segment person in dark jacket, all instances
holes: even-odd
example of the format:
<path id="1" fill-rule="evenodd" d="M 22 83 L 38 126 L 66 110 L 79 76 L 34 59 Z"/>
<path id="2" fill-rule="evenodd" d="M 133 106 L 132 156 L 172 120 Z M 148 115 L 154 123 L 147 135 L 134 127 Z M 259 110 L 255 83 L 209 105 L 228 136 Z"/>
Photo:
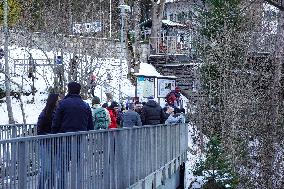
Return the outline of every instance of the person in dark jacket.
<path id="1" fill-rule="evenodd" d="M 48 96 L 46 104 L 44 108 L 40 114 L 38 118 L 37 127 L 37 134 L 39 135 L 43 135 L 51 133 L 52 119 L 54 115 L 54 111 L 55 111 L 57 105 L 60 98 L 59 94 L 53 93 L 52 93 Z"/>
<path id="2" fill-rule="evenodd" d="M 129 127 L 138 126 L 142 126 L 142 124 L 140 116 L 137 112 L 134 111 L 134 105 L 133 103 L 129 103 L 128 107 L 129 109 L 123 114 L 122 119 L 122 127 Z"/>
<path id="3" fill-rule="evenodd" d="M 90 106 L 85 102 L 82 100 L 80 95 L 79 94 L 81 89 L 81 85 L 79 83 L 75 82 L 70 82 L 68 85 L 68 93 L 65 97 L 59 104 L 57 109 L 56 110 L 52 125 L 52 133 L 58 133 L 71 132 L 82 131 L 93 130 L 94 128 L 92 120 L 92 115 Z"/>
<path id="4" fill-rule="evenodd" d="M 39 180 L 38 187 L 39 189 L 44 188 L 47 183 L 47 188 L 53 188 L 54 183 L 51 183 L 52 179 L 51 180 L 52 170 L 52 155 L 51 153 L 52 147 L 50 144 L 49 140 L 45 139 L 39 141 L 40 145 L 40 163 Z M 51 134 L 52 119 L 56 107 L 60 98 L 59 94 L 52 93 L 48 96 L 46 104 L 39 116 L 37 124 L 37 134 L 40 135 Z"/>
<path id="5" fill-rule="evenodd" d="M 149 97 L 151 98 L 148 98 L 148 102 L 144 105 L 142 109 L 141 116 L 142 124 L 145 125 L 151 125 L 162 124 L 165 122 L 166 118 L 165 114 L 160 105 L 156 102 L 155 102 L 153 97 Z"/>
<path id="6" fill-rule="evenodd" d="M 81 99 L 81 97 L 79 94 L 81 89 L 81 85 L 76 82 L 69 82 L 68 85 L 68 93 L 65 97 L 59 104 L 56 110 L 52 125 L 52 133 L 57 133 L 72 132 L 93 130 L 94 128 L 92 117 L 91 109 L 89 105 Z M 59 188 L 67 188 L 67 182 L 65 182 L 66 172 L 69 168 L 69 164 L 63 163 L 63 159 L 67 162 L 72 161 L 72 151 L 70 142 L 63 143 L 59 143 L 56 149 L 64 149 L 57 152 L 57 166 L 56 164 L 57 170 L 57 177 L 61 181 L 57 183 L 60 185 Z M 79 166 L 82 160 L 81 156 L 81 152 L 82 144 L 80 138 L 77 141 L 77 149 L 76 153 L 77 161 L 76 171 L 78 176 L 77 178 L 77 184 L 81 185 L 82 179 L 82 170 L 80 166 Z"/>

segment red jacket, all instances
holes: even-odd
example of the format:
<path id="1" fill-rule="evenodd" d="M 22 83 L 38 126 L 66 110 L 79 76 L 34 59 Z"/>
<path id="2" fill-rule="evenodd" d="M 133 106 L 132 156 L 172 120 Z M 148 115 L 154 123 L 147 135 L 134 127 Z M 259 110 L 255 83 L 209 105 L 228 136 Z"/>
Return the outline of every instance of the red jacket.
<path id="1" fill-rule="evenodd" d="M 108 128 L 117 128 L 117 112 L 113 109 L 108 109 L 110 115 L 111 121 L 111 122 Z"/>

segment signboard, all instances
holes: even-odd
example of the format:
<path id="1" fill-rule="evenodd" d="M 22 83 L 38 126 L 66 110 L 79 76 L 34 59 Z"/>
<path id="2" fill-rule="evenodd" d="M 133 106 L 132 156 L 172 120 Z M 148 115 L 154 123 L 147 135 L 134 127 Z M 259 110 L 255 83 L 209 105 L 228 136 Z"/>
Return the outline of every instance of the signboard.
<path id="1" fill-rule="evenodd" d="M 166 96 L 170 91 L 174 90 L 176 85 L 175 80 L 176 79 L 162 78 L 158 78 L 157 82 L 158 88 L 158 93 L 157 97 L 164 97 L 162 98 L 166 97 Z"/>
<path id="2" fill-rule="evenodd" d="M 155 78 L 153 77 L 142 76 L 138 76 L 137 79 L 137 97 L 142 98 L 147 98 L 151 96 L 155 97 Z"/>

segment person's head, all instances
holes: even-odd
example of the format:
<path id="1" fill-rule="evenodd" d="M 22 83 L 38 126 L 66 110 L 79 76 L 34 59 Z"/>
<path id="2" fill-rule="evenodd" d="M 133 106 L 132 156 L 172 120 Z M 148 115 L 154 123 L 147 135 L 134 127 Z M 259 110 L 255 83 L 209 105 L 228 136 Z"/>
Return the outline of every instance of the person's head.
<path id="1" fill-rule="evenodd" d="M 128 110 L 134 110 L 135 108 L 135 104 L 133 103 L 129 103 L 128 106 Z"/>
<path id="2" fill-rule="evenodd" d="M 96 96 L 95 95 L 92 99 L 92 106 L 98 106 L 100 103 L 100 98 Z"/>
<path id="3" fill-rule="evenodd" d="M 74 82 L 69 82 L 68 85 L 68 93 L 71 94 L 80 94 L 81 86 L 79 83 L 72 81 Z"/>
<path id="4" fill-rule="evenodd" d="M 143 106 L 141 102 L 137 101 L 135 103 L 134 109 L 135 107 L 135 111 L 141 111 L 141 110 Z"/>
<path id="5" fill-rule="evenodd" d="M 176 88 L 175 86 L 175 90 L 177 93 L 181 92 L 181 90 L 178 86 Z"/>
<path id="6" fill-rule="evenodd" d="M 45 108 L 45 112 L 47 117 L 51 116 L 53 112 L 57 106 L 58 102 L 60 99 L 60 95 L 57 93 L 50 93 L 48 96 L 45 107 L 44 110 Z"/>
<path id="7" fill-rule="evenodd" d="M 116 101 L 112 101 L 110 106 L 109 107 L 109 108 L 114 110 L 117 111 L 119 110 L 119 105 Z"/>

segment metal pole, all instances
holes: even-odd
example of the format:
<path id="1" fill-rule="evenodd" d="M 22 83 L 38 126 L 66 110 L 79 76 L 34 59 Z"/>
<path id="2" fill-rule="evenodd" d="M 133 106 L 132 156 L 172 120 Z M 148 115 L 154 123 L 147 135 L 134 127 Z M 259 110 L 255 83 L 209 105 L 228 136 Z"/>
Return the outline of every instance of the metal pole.
<path id="1" fill-rule="evenodd" d="M 122 100 L 121 88 L 122 76 L 122 65 L 123 53 L 123 49 L 124 33 L 124 21 L 125 11 L 125 7 L 121 6 L 121 34 L 120 38 L 121 36 L 120 43 L 121 41 L 120 47 L 121 45 L 120 61 L 120 68 L 119 83 L 119 101 L 121 104 Z"/>
<path id="2" fill-rule="evenodd" d="M 4 0 L 4 48 L 5 66 L 5 81 L 6 95 L 7 113 L 8 111 L 9 124 L 14 123 L 13 113 L 12 109 L 10 93 L 11 92 L 10 79 L 10 74 L 8 58 L 8 42 L 9 38 L 8 23 L 8 0 Z"/>

